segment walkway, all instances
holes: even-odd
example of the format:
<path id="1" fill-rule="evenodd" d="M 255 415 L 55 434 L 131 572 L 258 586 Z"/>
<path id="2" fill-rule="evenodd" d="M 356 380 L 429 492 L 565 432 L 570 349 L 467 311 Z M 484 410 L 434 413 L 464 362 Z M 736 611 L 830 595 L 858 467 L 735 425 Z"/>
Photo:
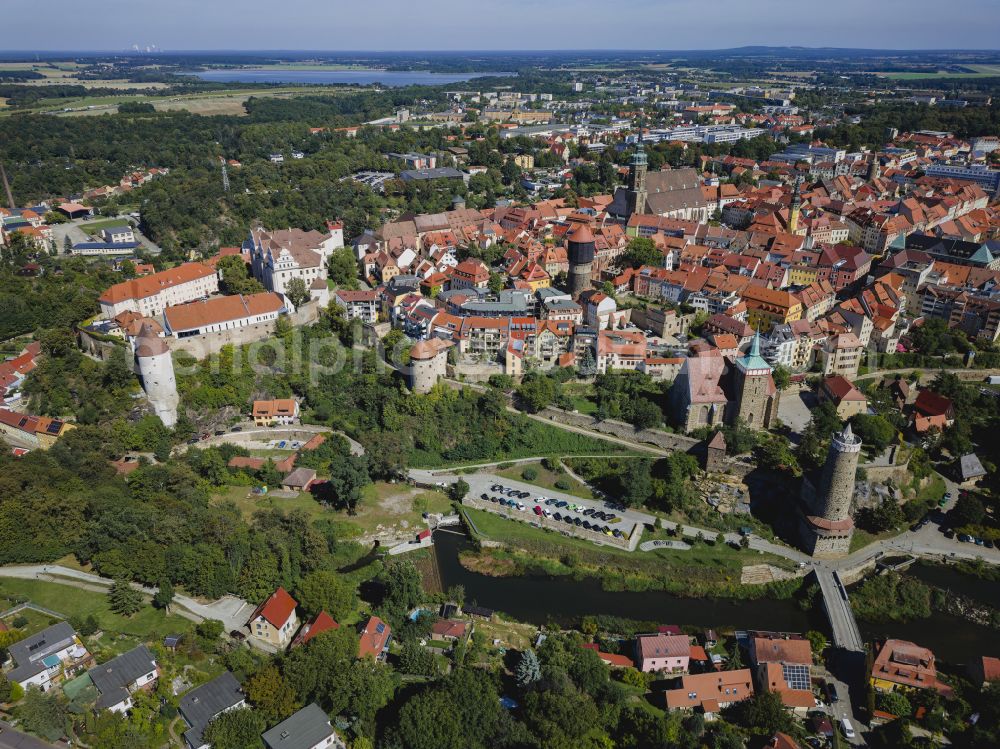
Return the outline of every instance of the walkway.
<path id="1" fill-rule="evenodd" d="M 227 632 L 242 627 L 250 613 L 247 602 L 234 596 L 226 596 L 214 601 L 203 603 L 187 596 L 176 594 L 170 606 L 174 613 L 197 622 L 207 619 L 213 619 L 222 621 Z M 93 574 L 56 565 L 0 566 L 0 577 L 38 580 L 73 586 L 87 590 L 101 589 L 105 590 L 111 587 L 114 581 Z M 155 595 L 156 589 L 133 583 L 132 587 L 149 596 Z"/>

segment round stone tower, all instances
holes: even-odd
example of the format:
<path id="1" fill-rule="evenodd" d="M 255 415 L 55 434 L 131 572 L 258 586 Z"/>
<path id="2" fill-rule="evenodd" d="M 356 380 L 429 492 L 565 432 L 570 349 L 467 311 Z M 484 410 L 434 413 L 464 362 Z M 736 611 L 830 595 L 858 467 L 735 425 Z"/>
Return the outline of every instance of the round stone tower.
<path id="1" fill-rule="evenodd" d="M 447 350 L 451 344 L 439 339 L 431 339 L 420 341 L 413 345 L 410 352 L 409 388 L 413 393 L 427 393 L 431 391 L 440 376 L 445 376 L 447 365 Z"/>
<path id="2" fill-rule="evenodd" d="M 850 512 L 862 442 L 852 431 L 849 423 L 843 431 L 833 436 L 818 488 L 814 488 L 807 479 L 803 484 L 803 497 L 806 507 L 803 526 L 804 542 L 807 550 L 815 557 L 834 557 L 849 554 L 854 525 Z"/>
<path id="3" fill-rule="evenodd" d="M 165 340 L 157 335 L 154 329 L 149 323 L 144 323 L 135 342 L 135 353 L 143 388 L 155 413 L 168 428 L 173 428 L 177 421 L 177 411 L 179 400 L 170 352 Z"/>
<path id="4" fill-rule="evenodd" d="M 857 465 L 859 460 L 862 443 L 860 439 L 854 435 L 848 422 L 843 431 L 833 436 L 825 465 L 823 471 L 819 494 L 816 506 L 817 514 L 831 521 L 840 521 L 850 518 L 850 511 L 855 485 Z"/>
<path id="5" fill-rule="evenodd" d="M 592 275 L 595 252 L 595 239 L 589 227 L 585 224 L 579 224 L 567 234 L 567 251 L 569 263 L 569 275 L 568 282 L 570 295 L 575 299 L 582 293 L 592 288 Z"/>

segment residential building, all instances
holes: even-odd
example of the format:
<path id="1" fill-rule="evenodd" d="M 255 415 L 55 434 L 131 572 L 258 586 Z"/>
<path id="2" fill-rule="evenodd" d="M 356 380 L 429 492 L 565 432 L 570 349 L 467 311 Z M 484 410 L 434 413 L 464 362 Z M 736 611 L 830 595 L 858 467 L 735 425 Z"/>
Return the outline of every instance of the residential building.
<path id="1" fill-rule="evenodd" d="M 614 327 L 617 305 L 613 297 L 608 296 L 602 292 L 591 289 L 579 294 L 579 302 L 583 311 L 584 324 L 595 329 L 602 330 Z"/>
<path id="2" fill-rule="evenodd" d="M 1000 682 L 1000 658 L 984 656 L 980 656 L 970 661 L 966 668 L 970 679 L 976 687 L 986 689 L 991 683 Z"/>
<path id="3" fill-rule="evenodd" d="M 278 425 L 293 425 L 299 417 L 299 403 L 293 398 L 287 399 L 261 400 L 254 401 L 252 409 L 252 416 L 256 426 L 267 427 Z"/>
<path id="4" fill-rule="evenodd" d="M 211 745 L 204 740 L 203 733 L 211 721 L 223 713 L 246 706 L 246 700 L 239 683 L 231 672 L 227 671 L 214 679 L 191 690 L 180 699 L 179 712 L 190 728 L 183 734 L 189 749 L 210 749 Z"/>
<path id="5" fill-rule="evenodd" d="M 932 689 L 947 697 L 952 697 L 953 691 L 950 686 L 940 681 L 937 674 L 934 654 L 928 649 L 905 640 L 887 639 L 878 649 L 873 662 L 870 683 L 877 691 L 888 692 L 897 690 Z"/>
<path id="6" fill-rule="evenodd" d="M 749 668 L 729 671 L 712 671 L 707 673 L 683 675 L 678 686 L 663 693 L 667 710 L 699 710 L 705 714 L 706 719 L 712 719 L 725 707 L 750 698 L 754 695 L 752 675 Z"/>
<path id="7" fill-rule="evenodd" d="M 303 467 L 299 467 L 284 477 L 281 482 L 282 489 L 287 491 L 302 492 L 309 491 L 310 487 L 316 482 L 317 474 L 314 469 Z"/>
<path id="8" fill-rule="evenodd" d="M 678 634 L 637 635 L 635 649 L 635 662 L 638 669 L 644 672 L 657 672 L 678 673 L 687 672 L 690 659 L 690 638 L 686 635 Z"/>
<path id="9" fill-rule="evenodd" d="M 76 426 L 57 418 L 31 415 L 10 410 L 6 408 L 0 408 L 0 435 L 7 442 L 15 447 L 46 450 L 55 444 L 56 440 Z"/>
<path id="10" fill-rule="evenodd" d="M 326 713 L 315 703 L 310 703 L 261 735 L 266 749 L 323 749 L 330 747 L 337 749 L 344 749 L 345 745 L 332 726 Z"/>
<path id="11" fill-rule="evenodd" d="M 298 627 L 298 619 L 296 613 L 297 602 L 285 591 L 283 587 L 278 587 L 270 597 L 258 606 L 246 623 L 250 630 L 250 636 L 276 647 L 284 647 L 290 642 Z"/>
<path id="12" fill-rule="evenodd" d="M 105 227 L 100 230 L 100 236 L 106 242 L 114 244 L 129 243 L 134 243 L 136 240 L 133 229 L 129 224 L 121 224 Z"/>
<path id="13" fill-rule="evenodd" d="M 853 415 L 867 413 L 867 399 L 863 393 L 855 387 L 851 381 L 839 375 L 835 375 L 824 378 L 820 384 L 819 393 L 819 402 L 832 401 L 836 407 L 838 416 L 844 420 L 850 419 Z"/>
<path id="14" fill-rule="evenodd" d="M 812 653 L 809 641 L 797 635 L 766 635 L 755 632 L 750 641 L 750 659 L 755 673 L 758 690 L 777 693 L 786 706 L 803 715 L 814 706 L 811 682 Z"/>
<path id="15" fill-rule="evenodd" d="M 795 295 L 787 291 L 772 289 L 755 285 L 749 285 L 742 291 L 742 298 L 747 307 L 748 316 L 747 323 L 755 330 L 766 332 L 770 330 L 773 325 L 792 322 L 802 318 L 802 304 Z"/>
<path id="16" fill-rule="evenodd" d="M 490 271 L 482 261 L 470 258 L 459 263 L 453 270 L 450 285 L 452 289 L 486 289 L 489 285 Z"/>
<path id="17" fill-rule="evenodd" d="M 467 623 L 459 620 L 454 620 L 442 619 L 433 624 L 431 630 L 431 636 L 435 639 L 454 641 L 464 638 L 467 630 Z"/>
<path id="18" fill-rule="evenodd" d="M 389 625 L 376 616 L 371 616 L 364 624 L 360 630 L 359 651 L 359 658 L 371 657 L 378 661 L 384 660 L 388 650 L 389 643 L 391 639 L 391 629 Z"/>
<path id="19" fill-rule="evenodd" d="M 154 656 L 145 645 L 141 645 L 89 670 L 88 675 L 100 694 L 95 707 L 125 714 L 132 706 L 132 694 L 141 689 L 153 689 L 161 671 Z"/>
<path id="20" fill-rule="evenodd" d="M 333 295 L 333 300 L 345 310 L 345 317 L 349 320 L 358 319 L 367 324 L 373 324 L 377 321 L 378 311 L 377 292 L 373 290 L 337 290 Z"/>
<path id="21" fill-rule="evenodd" d="M 863 358 L 864 348 L 857 336 L 852 333 L 842 333 L 837 335 L 829 336 L 819 351 L 823 376 L 840 375 L 852 381 L 857 378 L 858 372 Z"/>
<path id="22" fill-rule="evenodd" d="M 291 643 L 291 647 L 295 647 L 306 644 L 315 637 L 324 632 L 339 629 L 340 626 L 324 609 L 311 620 L 303 625 Z"/>
<path id="23" fill-rule="evenodd" d="M 185 263 L 176 267 L 116 284 L 107 289 L 99 298 L 102 316 L 109 320 L 126 311 L 132 311 L 144 317 L 153 317 L 162 313 L 167 307 L 206 298 L 212 294 L 219 293 L 218 277 L 214 269 L 202 263 Z"/>
<path id="24" fill-rule="evenodd" d="M 167 337 L 182 338 L 238 330 L 248 327 L 264 325 L 269 329 L 274 321 L 290 310 L 281 294 L 270 292 L 261 292 L 254 294 L 216 297 L 167 307 L 163 310 L 164 332 Z"/>
<path id="25" fill-rule="evenodd" d="M 66 622 L 60 622 L 8 646 L 7 650 L 14 667 L 5 674 L 8 682 L 17 684 L 23 689 L 35 687 L 46 693 L 54 685 L 93 665 L 94 660 L 71 625 Z"/>

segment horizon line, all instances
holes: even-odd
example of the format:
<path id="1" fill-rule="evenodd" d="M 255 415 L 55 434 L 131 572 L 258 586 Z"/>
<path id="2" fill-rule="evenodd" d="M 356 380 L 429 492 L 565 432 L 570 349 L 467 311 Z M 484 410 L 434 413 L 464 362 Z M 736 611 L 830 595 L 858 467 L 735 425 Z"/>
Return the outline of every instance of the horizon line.
<path id="1" fill-rule="evenodd" d="M 659 54 L 701 52 L 731 52 L 745 50 L 777 50 L 877 52 L 957 52 L 1000 53 L 1000 48 L 948 47 L 859 47 L 824 45 L 818 46 L 767 44 L 747 44 L 726 47 L 656 48 L 625 48 L 621 47 L 593 48 L 538 48 L 450 49 L 376 49 L 334 50 L 310 48 L 279 48 L 271 49 L 237 48 L 160 48 L 151 53 L 127 48 L 111 49 L 0 49 L 0 56 L 18 54 L 49 54 L 58 55 L 81 54 L 143 55 L 154 54 L 209 53 L 241 53 L 274 54 L 282 53 L 340 55 L 367 54 L 428 54 L 435 55 L 464 53 L 472 54 L 533 53 L 606 53 Z"/>

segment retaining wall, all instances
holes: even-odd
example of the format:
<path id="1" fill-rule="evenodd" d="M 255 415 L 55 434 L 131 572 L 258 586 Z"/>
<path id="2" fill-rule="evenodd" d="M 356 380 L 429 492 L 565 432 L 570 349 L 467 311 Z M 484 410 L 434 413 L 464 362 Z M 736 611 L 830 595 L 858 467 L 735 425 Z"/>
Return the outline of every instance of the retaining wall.
<path id="1" fill-rule="evenodd" d="M 589 415 L 570 412 L 554 407 L 549 407 L 538 413 L 545 418 L 566 425 L 588 429 L 622 439 L 646 443 L 671 451 L 695 452 L 700 449 L 700 440 L 655 429 L 636 430 L 631 424 L 611 419 L 601 420 Z"/>

